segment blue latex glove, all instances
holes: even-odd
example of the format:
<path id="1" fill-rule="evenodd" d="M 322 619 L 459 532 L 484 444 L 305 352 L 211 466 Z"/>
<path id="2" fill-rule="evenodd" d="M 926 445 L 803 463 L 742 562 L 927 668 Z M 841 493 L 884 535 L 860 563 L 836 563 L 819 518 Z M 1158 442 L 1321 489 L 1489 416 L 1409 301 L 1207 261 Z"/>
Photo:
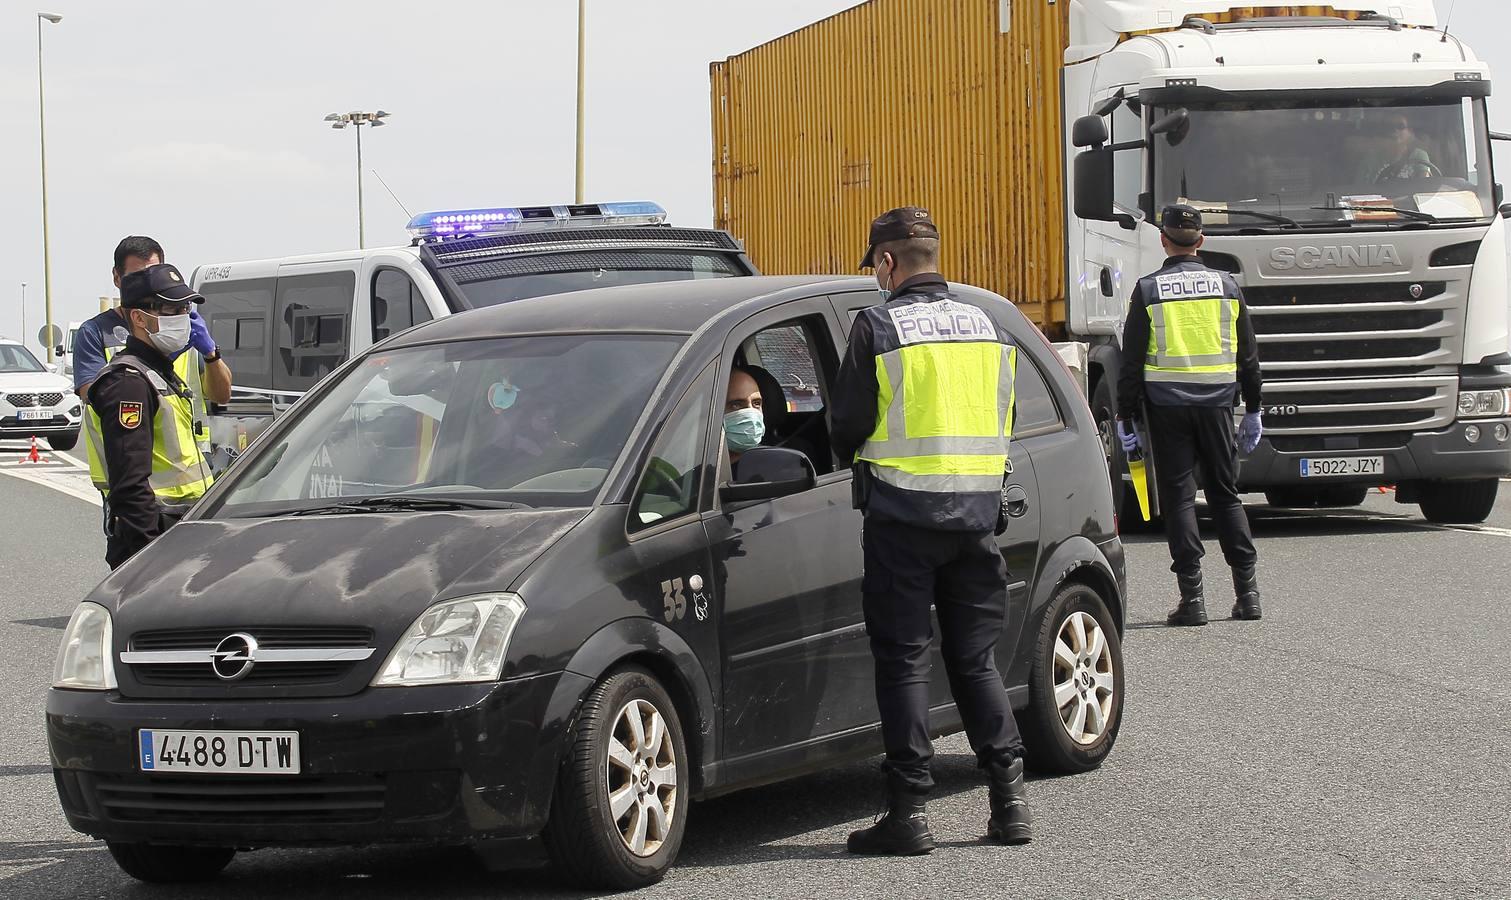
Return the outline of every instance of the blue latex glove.
<path id="1" fill-rule="evenodd" d="M 212 338 L 207 324 L 196 309 L 190 311 L 190 328 L 189 347 L 195 349 L 204 357 L 210 354 L 216 349 L 216 344 Z"/>
<path id="2" fill-rule="evenodd" d="M 1246 455 L 1253 452 L 1260 441 L 1263 431 L 1261 413 L 1257 411 L 1245 414 L 1241 422 L 1238 434 L 1239 447 Z"/>
<path id="3" fill-rule="evenodd" d="M 1136 430 L 1131 423 L 1118 419 L 1117 424 L 1117 434 L 1125 454 L 1131 455 L 1140 449 L 1140 440 Z"/>

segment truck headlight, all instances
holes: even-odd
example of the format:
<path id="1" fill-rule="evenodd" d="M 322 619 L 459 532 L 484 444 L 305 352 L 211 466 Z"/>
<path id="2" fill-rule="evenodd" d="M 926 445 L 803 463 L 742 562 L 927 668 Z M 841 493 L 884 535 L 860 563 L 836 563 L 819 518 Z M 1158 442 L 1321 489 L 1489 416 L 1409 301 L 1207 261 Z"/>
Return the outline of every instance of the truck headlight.
<path id="1" fill-rule="evenodd" d="M 1488 390 L 1461 391 L 1458 395 L 1457 413 L 1459 418 L 1501 417 L 1511 413 L 1511 387 Z"/>
<path id="2" fill-rule="evenodd" d="M 524 602 L 513 594 L 490 594 L 439 603 L 426 610 L 410 627 L 399 640 L 372 683 L 373 687 L 484 682 L 496 680 L 499 676 L 513 630 L 526 610 Z"/>
<path id="3" fill-rule="evenodd" d="M 111 653 L 113 632 L 111 615 L 103 606 L 90 602 L 82 602 L 70 618 L 56 659 L 53 677 L 53 687 L 86 690 L 111 690 L 117 688 Z"/>

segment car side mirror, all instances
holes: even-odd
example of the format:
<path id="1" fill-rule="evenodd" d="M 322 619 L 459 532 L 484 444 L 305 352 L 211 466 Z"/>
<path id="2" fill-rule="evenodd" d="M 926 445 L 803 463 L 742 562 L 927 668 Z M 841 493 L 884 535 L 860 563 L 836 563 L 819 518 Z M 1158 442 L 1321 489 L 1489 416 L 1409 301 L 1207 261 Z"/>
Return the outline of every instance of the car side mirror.
<path id="1" fill-rule="evenodd" d="M 1189 133 L 1190 125 L 1189 111 L 1184 108 L 1177 108 L 1153 123 L 1150 127 L 1150 134 L 1165 134 L 1168 145 L 1175 146 L 1181 143 Z"/>
<path id="2" fill-rule="evenodd" d="M 1072 128 L 1072 145 L 1078 148 L 1093 148 L 1100 147 L 1108 142 L 1109 138 L 1106 122 L 1100 115 L 1088 115 L 1077 118 L 1074 122 Z"/>
<path id="3" fill-rule="evenodd" d="M 812 463 L 805 454 L 792 449 L 775 447 L 757 447 L 742 454 L 735 467 L 735 481 L 721 489 L 721 498 L 728 504 L 773 499 L 803 492 L 815 486 L 816 473 Z"/>

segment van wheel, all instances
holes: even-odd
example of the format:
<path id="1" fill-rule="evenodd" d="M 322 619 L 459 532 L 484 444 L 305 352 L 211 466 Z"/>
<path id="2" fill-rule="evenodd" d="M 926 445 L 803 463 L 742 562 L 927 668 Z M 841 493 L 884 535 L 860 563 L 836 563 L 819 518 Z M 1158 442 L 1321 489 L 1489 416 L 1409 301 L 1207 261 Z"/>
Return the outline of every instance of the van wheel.
<path id="1" fill-rule="evenodd" d="M 1131 484 L 1123 478 L 1127 471 L 1127 463 L 1116 433 L 1116 417 L 1109 380 L 1112 375 L 1103 375 L 1093 393 L 1091 405 L 1099 439 L 1107 462 L 1114 504 L 1113 508 L 1118 517 L 1120 531 L 1134 532 L 1151 528 L 1152 524 L 1143 520 L 1136 493 Z"/>
<path id="2" fill-rule="evenodd" d="M 1020 716 L 1028 763 L 1037 770 L 1060 774 L 1082 773 L 1099 767 L 1113 746 L 1120 726 L 1124 692 L 1123 661 L 1120 638 L 1104 602 L 1092 588 L 1077 582 L 1063 584 L 1046 610 L 1035 645 L 1035 660 L 1030 680 L 1031 704 Z"/>
<path id="3" fill-rule="evenodd" d="M 550 855 L 563 878 L 586 887 L 619 890 L 641 888 L 661 880 L 676 858 L 685 832 L 688 797 L 688 760 L 682 731 L 673 702 L 654 676 L 641 668 L 625 668 L 595 686 L 584 701 L 558 780 L 551 813 L 544 835 Z"/>
<path id="4" fill-rule="evenodd" d="M 1430 483 L 1422 484 L 1419 489 L 1418 500 L 1424 517 L 1431 522 L 1443 524 L 1477 524 L 1483 522 L 1493 509 L 1498 494 L 1498 479 L 1480 479 L 1482 480 Z"/>
<path id="5" fill-rule="evenodd" d="M 237 851 L 233 848 L 207 848 L 113 842 L 107 842 L 107 848 L 121 870 L 135 879 L 151 883 L 191 883 L 212 880 L 229 864 Z"/>

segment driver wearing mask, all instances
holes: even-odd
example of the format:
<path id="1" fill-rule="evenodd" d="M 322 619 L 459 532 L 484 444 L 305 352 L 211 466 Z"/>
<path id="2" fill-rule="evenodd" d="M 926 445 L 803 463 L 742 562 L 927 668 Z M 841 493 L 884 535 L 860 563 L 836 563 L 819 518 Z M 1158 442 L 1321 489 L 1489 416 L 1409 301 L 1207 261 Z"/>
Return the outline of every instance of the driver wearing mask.
<path id="1" fill-rule="evenodd" d="M 732 473 L 742 454 L 760 445 L 765 436 L 765 424 L 763 414 L 763 400 L 758 384 L 749 371 L 737 365 L 732 371 L 726 394 L 724 430 Z"/>
<path id="2" fill-rule="evenodd" d="M 174 370 L 172 360 L 190 343 L 192 305 L 203 301 L 172 264 L 156 264 L 121 278 L 121 313 L 130 330 L 124 346 L 102 369 L 88 391 L 87 401 L 100 419 L 98 455 L 105 469 L 96 484 L 108 499 L 106 560 L 113 570 L 178 521 L 212 484 L 212 477 L 196 443 L 192 394 Z"/>

